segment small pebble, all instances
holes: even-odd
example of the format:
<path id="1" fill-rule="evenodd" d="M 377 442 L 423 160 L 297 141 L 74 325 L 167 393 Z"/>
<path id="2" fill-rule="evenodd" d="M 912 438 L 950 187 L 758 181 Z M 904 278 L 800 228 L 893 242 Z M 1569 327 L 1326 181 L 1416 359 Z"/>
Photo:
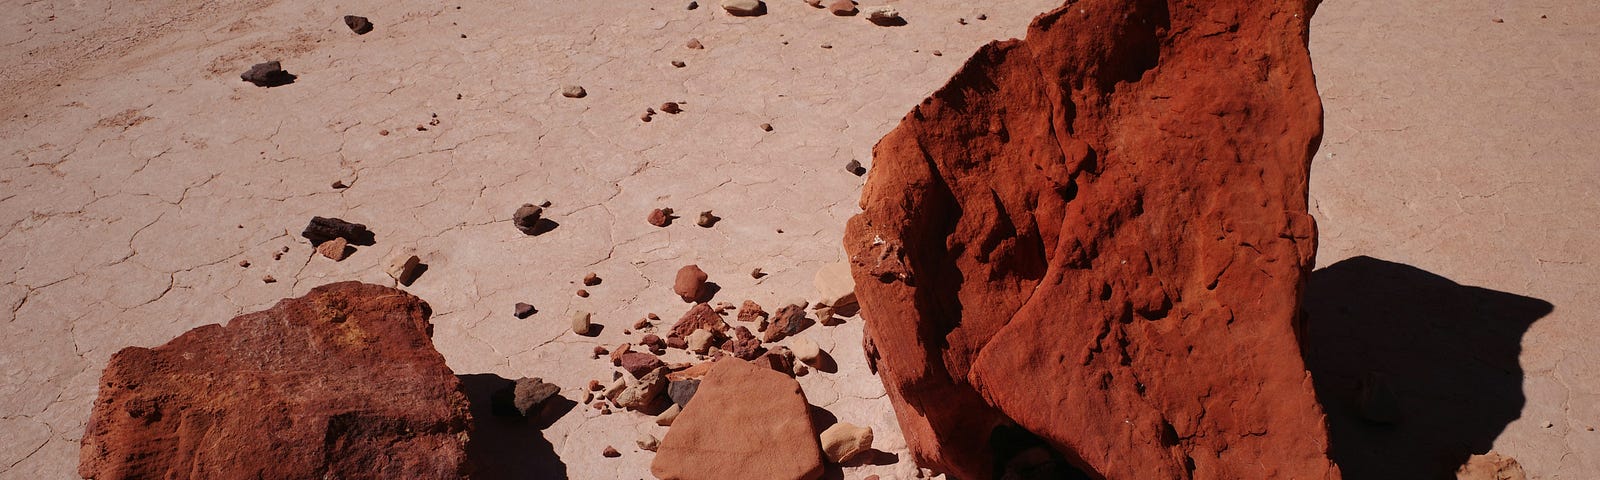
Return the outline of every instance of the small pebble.
<path id="1" fill-rule="evenodd" d="M 589 297 L 589 293 L 586 289 L 580 289 L 576 291 L 576 295 L 581 298 L 585 298 Z"/>
<path id="2" fill-rule="evenodd" d="M 591 379 L 588 384 L 588 391 L 599 391 L 602 387 L 599 381 Z"/>
<path id="3" fill-rule="evenodd" d="M 621 455 L 613 446 L 608 446 L 603 449 L 602 456 L 609 458 L 615 458 Z"/>
<path id="4" fill-rule="evenodd" d="M 593 353 L 596 355 L 605 355 L 609 353 L 609 350 L 605 347 L 600 345 L 594 346 Z"/>
<path id="5" fill-rule="evenodd" d="M 583 284 L 587 286 L 594 286 L 600 284 L 601 280 L 596 273 L 590 271 L 583 279 Z"/>
<path id="6" fill-rule="evenodd" d="M 850 173 L 859 176 L 866 174 L 866 170 L 858 160 L 851 159 L 845 166 L 845 170 Z"/>
<path id="7" fill-rule="evenodd" d="M 568 98 L 582 98 L 587 95 L 586 91 L 583 87 L 575 85 L 570 85 L 563 88 L 562 95 Z"/>
<path id="8" fill-rule="evenodd" d="M 671 63 L 674 67 L 679 68 L 684 68 L 686 65 L 686 63 L 680 60 L 673 60 Z"/>
<path id="9" fill-rule="evenodd" d="M 378 132 L 380 136 L 388 136 L 390 132 L 386 129 L 383 129 Z"/>
<path id="10" fill-rule="evenodd" d="M 978 20 L 983 21 L 981 20 L 986 20 L 987 18 L 986 14 L 980 14 L 975 17 Z"/>
<path id="11" fill-rule="evenodd" d="M 252 264 L 247 260 L 241 260 L 238 265 L 243 268 L 247 268 Z"/>
<path id="12" fill-rule="evenodd" d="M 273 276 L 269 275 L 262 277 L 262 281 L 267 284 L 270 284 L 278 282 L 277 281 Z"/>
<path id="13" fill-rule="evenodd" d="M 654 436 L 646 433 L 641 435 L 636 441 L 637 446 L 642 450 L 654 452 L 659 448 L 659 440 Z"/>
<path id="14" fill-rule="evenodd" d="M 682 112 L 681 108 L 679 104 L 675 102 L 666 102 L 661 105 L 661 111 L 665 113 L 672 114 L 676 114 Z"/>
<path id="15" fill-rule="evenodd" d="M 759 279 L 767 275 L 763 272 L 761 268 L 757 267 L 751 271 L 751 277 L 755 279 Z"/>
<path id="16" fill-rule="evenodd" d="M 691 49 L 704 49 L 703 44 L 697 39 L 690 39 L 686 44 L 686 48 Z"/>
<path id="17" fill-rule="evenodd" d="M 532 315 L 535 311 L 534 307 L 529 304 L 520 302 L 515 304 L 514 309 L 514 316 L 520 319 L 524 319 Z"/>
<path id="18" fill-rule="evenodd" d="M 588 335 L 592 328 L 590 312 L 579 311 L 574 313 L 572 320 L 572 329 L 574 333 L 581 335 Z"/>
<path id="19" fill-rule="evenodd" d="M 824 49 L 831 49 L 833 45 L 829 44 L 823 44 L 819 46 Z"/>
<path id="20" fill-rule="evenodd" d="M 942 52 L 938 50 L 935 50 L 931 52 L 933 56 L 942 56 Z"/>
<path id="21" fill-rule="evenodd" d="M 341 180 L 336 180 L 331 184 L 331 188 L 336 189 L 344 189 L 349 187 Z"/>
<path id="22" fill-rule="evenodd" d="M 709 210 L 700 213 L 699 217 L 696 222 L 699 227 L 710 228 L 716 224 L 721 218 L 716 216 Z"/>
<path id="23" fill-rule="evenodd" d="M 760 125 L 760 128 L 765 131 L 769 132 L 773 131 L 773 126 L 769 123 L 764 123 Z"/>
<path id="24" fill-rule="evenodd" d="M 698 3 L 694 1 L 692 1 L 687 4 L 686 10 L 694 10 L 698 8 Z"/>

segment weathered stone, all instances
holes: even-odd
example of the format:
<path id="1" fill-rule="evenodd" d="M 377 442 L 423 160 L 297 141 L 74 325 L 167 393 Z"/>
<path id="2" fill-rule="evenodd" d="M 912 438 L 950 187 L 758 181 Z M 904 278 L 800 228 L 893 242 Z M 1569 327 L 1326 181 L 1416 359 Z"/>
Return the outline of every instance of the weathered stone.
<path id="1" fill-rule="evenodd" d="M 835 0 L 829 4 L 827 8 L 832 14 L 840 16 L 849 16 L 857 14 L 857 8 L 853 0 Z"/>
<path id="2" fill-rule="evenodd" d="M 692 38 L 685 44 L 686 48 L 691 49 L 704 49 L 703 44 L 697 39 Z"/>
<path id="3" fill-rule="evenodd" d="M 714 344 L 713 338 L 714 334 L 708 330 L 702 329 L 693 331 L 686 339 L 687 343 L 687 349 L 694 353 L 703 354 Z"/>
<path id="4" fill-rule="evenodd" d="M 845 170 L 853 175 L 860 176 L 865 174 L 866 170 L 858 160 L 852 159 L 845 166 Z"/>
<path id="5" fill-rule="evenodd" d="M 303 297 L 286 299 L 267 310 L 235 317 L 224 325 L 200 326 L 156 348 L 129 347 L 113 355 L 101 376 L 99 393 L 82 437 L 78 474 L 87 478 L 460 478 L 467 473 L 466 436 L 471 420 L 460 383 L 429 339 L 428 308 L 422 300 L 396 289 L 351 281 L 315 287 Z"/>
<path id="6" fill-rule="evenodd" d="M 676 114 L 682 112 L 681 106 L 676 102 L 666 102 L 661 105 L 661 111 L 668 114 Z M 674 61 L 673 65 L 682 68 L 684 62 L 678 61 Z"/>
<path id="7" fill-rule="evenodd" d="M 548 400 L 559 393 L 560 387 L 552 384 L 545 383 L 539 378 L 520 378 L 493 393 L 491 397 L 492 414 L 500 416 L 537 417 Z"/>
<path id="8" fill-rule="evenodd" d="M 650 407 L 668 386 L 665 376 L 667 370 L 663 367 L 658 367 L 653 370 L 646 372 L 619 394 L 615 399 L 616 403 L 622 407 L 635 410 L 639 410 Z"/>
<path id="9" fill-rule="evenodd" d="M 621 377 L 618 377 L 611 382 L 602 392 L 602 396 L 607 399 L 614 401 L 627 389 L 628 385 L 626 379 Z"/>
<path id="10" fill-rule="evenodd" d="M 410 248 L 401 248 L 389 258 L 385 272 L 399 284 L 407 286 L 412 284 L 420 273 L 421 267 L 420 259 Z"/>
<path id="11" fill-rule="evenodd" d="M 696 378 L 671 381 L 668 386 L 667 391 L 669 397 L 675 405 L 686 406 L 696 393 L 701 383 L 701 379 Z"/>
<path id="12" fill-rule="evenodd" d="M 671 337 L 677 337 L 686 338 L 697 330 L 705 330 L 712 333 L 712 340 L 721 340 L 729 327 L 724 320 L 708 305 L 702 303 L 694 306 L 677 321 L 669 331 L 669 343 Z"/>
<path id="13" fill-rule="evenodd" d="M 561 93 L 564 97 L 571 98 L 583 98 L 587 95 L 586 91 L 583 87 L 575 85 L 570 85 L 563 87 Z"/>
<path id="14" fill-rule="evenodd" d="M 759 0 L 721 0 L 721 7 L 730 14 L 736 16 L 755 16 L 765 13 L 765 6 L 763 2 Z"/>
<path id="15" fill-rule="evenodd" d="M 653 452 L 658 450 L 659 446 L 659 440 L 653 435 L 644 432 L 636 441 L 636 444 L 639 449 Z"/>
<path id="16" fill-rule="evenodd" d="M 745 300 L 742 304 L 737 314 L 736 319 L 741 322 L 754 322 L 763 323 L 768 316 L 767 312 L 764 311 L 760 305 L 750 300 Z"/>
<path id="17" fill-rule="evenodd" d="M 802 362 L 814 367 L 818 365 L 821 358 L 822 352 L 819 346 L 811 338 L 804 336 L 797 336 L 789 343 L 796 359 Z"/>
<path id="18" fill-rule="evenodd" d="M 279 61 L 270 61 L 254 65 L 241 75 L 241 79 L 260 87 L 275 87 L 293 83 L 297 77 L 283 70 Z"/>
<path id="19" fill-rule="evenodd" d="M 670 426 L 674 423 L 676 418 L 681 413 L 681 408 L 678 404 L 674 403 L 655 417 L 655 423 L 660 426 Z"/>
<path id="20" fill-rule="evenodd" d="M 873 438 L 873 432 L 871 428 L 841 422 L 835 424 L 822 432 L 819 438 L 824 455 L 833 463 L 841 463 L 856 455 L 867 451 L 871 449 Z"/>
<path id="21" fill-rule="evenodd" d="M 707 300 L 710 294 L 709 289 L 706 284 L 709 276 L 696 265 L 686 265 L 679 270 L 675 278 L 674 291 L 686 302 L 697 302 Z"/>
<path id="22" fill-rule="evenodd" d="M 348 246 L 348 241 L 341 237 L 335 237 L 333 239 L 323 242 L 315 247 L 316 251 L 325 257 L 335 261 L 342 261 L 346 256 L 346 250 Z"/>
<path id="23" fill-rule="evenodd" d="M 753 360 L 763 353 L 762 342 L 753 335 L 747 327 L 739 326 L 734 329 L 734 335 L 723 343 L 720 348 L 728 352 L 732 355 L 743 360 Z"/>
<path id="24" fill-rule="evenodd" d="M 582 280 L 583 284 L 587 286 L 594 286 L 600 284 L 602 280 L 596 273 L 590 271 Z"/>
<path id="25" fill-rule="evenodd" d="M 528 235 L 535 235 L 540 233 L 540 222 L 542 218 L 543 208 L 538 205 L 532 204 L 524 204 L 515 211 L 512 217 L 513 225 L 522 233 Z"/>
<path id="26" fill-rule="evenodd" d="M 796 334 L 808 327 L 811 322 L 805 315 L 805 301 L 787 305 L 781 308 L 773 315 L 770 326 L 764 332 L 763 342 L 776 342 L 788 336 Z"/>
<path id="27" fill-rule="evenodd" d="M 826 264 L 816 272 L 813 282 L 819 296 L 818 304 L 837 308 L 856 304 L 855 281 L 852 277 L 849 263 L 841 262 Z"/>
<path id="28" fill-rule="evenodd" d="M 1472 455 L 1465 464 L 1456 471 L 1456 480 L 1526 480 L 1527 476 L 1517 460 L 1511 457 L 1494 452 L 1481 455 Z"/>
<path id="29" fill-rule="evenodd" d="M 631 352 L 632 345 L 628 343 L 624 343 L 620 345 L 609 354 L 609 359 L 614 366 L 622 366 L 622 360 L 624 356 Z M 597 346 L 598 349 L 603 347 Z"/>
<path id="30" fill-rule="evenodd" d="M 896 9 L 890 6 L 867 7 L 864 11 L 867 20 L 877 25 L 884 26 L 896 26 L 905 24 L 904 20 Z"/>
<path id="31" fill-rule="evenodd" d="M 515 304 L 513 313 L 516 318 L 525 319 L 537 311 L 532 305 L 520 302 Z"/>
<path id="32" fill-rule="evenodd" d="M 720 217 L 716 216 L 712 211 L 708 210 L 700 213 L 696 221 L 696 225 L 705 228 L 712 228 L 720 219 Z"/>
<path id="33" fill-rule="evenodd" d="M 965 479 L 986 479 L 1000 470 L 989 439 L 996 427 L 1014 425 L 1034 434 L 1093 478 L 1339 478 L 1339 469 L 1327 458 L 1328 437 L 1295 334 L 1301 290 L 1314 263 L 1316 225 L 1307 211 L 1307 177 L 1320 135 L 1322 114 L 1307 49 L 1307 26 L 1315 2 L 1217 1 L 1200 10 L 1156 0 L 1081 0 L 1034 20 L 1025 39 L 984 45 L 952 78 L 876 144 L 859 214 L 848 223 L 845 238 L 865 327 L 869 362 L 883 380 L 915 462 Z M 1095 414 L 1062 416 L 1059 404 Z"/>
<path id="34" fill-rule="evenodd" d="M 710 362 L 701 362 L 675 372 L 670 373 L 667 378 L 671 381 L 677 381 L 702 378 L 709 371 L 713 364 Z"/>
<path id="35" fill-rule="evenodd" d="M 368 18 L 362 16 L 350 15 L 346 15 L 343 19 L 348 28 L 354 33 L 359 35 L 363 35 L 372 31 L 373 25 Z"/>
<path id="36" fill-rule="evenodd" d="M 662 480 L 725 479 L 809 480 L 819 478 L 823 471 L 817 432 L 811 421 L 807 403 L 798 383 L 788 376 L 737 359 L 726 359 L 716 363 L 705 377 L 693 403 L 684 407 L 663 439 L 651 466 L 651 472 Z M 760 459 L 756 461 L 732 461 L 728 459 Z"/>
<path id="37" fill-rule="evenodd" d="M 672 208 L 658 208 L 651 211 L 647 218 L 647 222 L 658 227 L 665 227 L 671 224 L 672 218 Z"/>
<path id="38" fill-rule="evenodd" d="M 578 311 L 573 314 L 571 327 L 573 332 L 579 335 L 589 335 L 592 329 L 591 318 L 592 314 L 584 311 Z"/>
<path id="39" fill-rule="evenodd" d="M 607 445 L 602 451 L 602 456 L 608 458 L 613 458 L 620 457 L 621 453 L 616 449 L 612 446 Z"/>
<path id="40" fill-rule="evenodd" d="M 656 356 L 648 353 L 638 352 L 629 352 L 621 356 L 620 361 L 620 366 L 631 375 L 637 378 L 642 378 L 642 376 L 658 368 L 664 367 L 664 362 Z"/>
<path id="41" fill-rule="evenodd" d="M 343 238 L 351 245 L 370 246 L 375 244 L 375 235 L 363 224 L 348 222 L 338 218 L 329 218 L 314 216 L 303 230 L 301 236 L 307 239 L 314 245 L 318 245 L 335 238 Z"/>

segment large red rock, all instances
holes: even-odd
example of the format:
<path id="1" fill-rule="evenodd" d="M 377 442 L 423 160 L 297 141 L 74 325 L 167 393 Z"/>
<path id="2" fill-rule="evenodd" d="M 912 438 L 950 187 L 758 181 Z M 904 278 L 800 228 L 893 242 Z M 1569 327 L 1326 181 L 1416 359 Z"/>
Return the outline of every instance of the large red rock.
<path id="1" fill-rule="evenodd" d="M 875 148 L 872 172 L 845 237 L 867 333 L 867 354 L 884 381 L 913 454 L 922 465 L 976 480 L 1013 468 L 1010 448 L 1041 441 L 1058 459 L 1101 479 L 1268 478 L 1329 479 L 1341 476 L 1326 454 L 1328 437 L 1296 339 L 1298 303 L 1315 253 L 1315 226 L 1307 211 L 1307 174 L 1321 131 L 1321 108 L 1306 47 L 1308 22 L 1316 2 L 1108 0 L 1079 0 L 1035 18 L 1025 38 L 983 46 L 944 86 L 910 112 Z M 997 430 L 1010 440 L 990 445 Z"/>
<path id="2" fill-rule="evenodd" d="M 214 324 L 196 328 L 157 348 L 129 347 L 113 355 L 102 376 L 101 387 L 82 442 L 79 474 L 90 479 L 159 478 L 406 478 L 435 479 L 464 477 L 468 464 L 465 447 L 471 417 L 460 383 L 430 341 L 427 304 L 414 296 L 393 288 L 345 281 L 316 288 L 303 297 L 283 300 L 269 310 L 238 316 L 223 326 Z"/>
<path id="3" fill-rule="evenodd" d="M 659 447 L 651 466 L 652 473 L 662 480 L 716 480 L 739 479 L 808 480 L 819 478 L 823 472 L 818 432 L 810 419 L 809 406 L 799 384 L 787 375 L 734 357 L 714 362 L 703 378 L 693 398 L 676 418 Z"/>

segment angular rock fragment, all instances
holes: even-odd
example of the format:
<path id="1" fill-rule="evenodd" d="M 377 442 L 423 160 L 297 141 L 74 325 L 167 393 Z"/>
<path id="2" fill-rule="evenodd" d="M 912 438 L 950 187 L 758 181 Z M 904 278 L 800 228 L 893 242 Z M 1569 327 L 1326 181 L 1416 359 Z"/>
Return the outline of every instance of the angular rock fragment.
<path id="1" fill-rule="evenodd" d="M 348 242 L 343 237 L 335 237 L 333 239 L 323 242 L 315 247 L 316 251 L 323 256 L 335 261 L 342 261 L 347 255 Z"/>
<path id="2" fill-rule="evenodd" d="M 411 285 L 421 272 L 420 258 L 409 248 L 403 248 L 391 255 L 388 261 L 385 272 L 399 284 L 407 286 Z"/>
<path id="3" fill-rule="evenodd" d="M 283 70 L 279 61 L 270 61 L 254 65 L 241 75 L 241 79 L 260 87 L 275 87 L 293 83 L 297 77 Z"/>
<path id="4" fill-rule="evenodd" d="M 642 435 L 636 440 L 636 444 L 639 449 L 653 452 L 658 450 L 659 444 L 659 440 L 653 435 L 647 433 Z"/>
<path id="5" fill-rule="evenodd" d="M 491 405 L 493 414 L 499 416 L 538 417 L 547 401 L 558 394 L 560 387 L 552 384 L 545 383 L 539 378 L 520 378 L 493 393 L 491 397 Z"/>
<path id="6" fill-rule="evenodd" d="M 619 360 L 620 366 L 631 375 L 637 378 L 642 378 L 643 375 L 663 366 L 664 362 L 656 356 L 651 354 L 639 352 L 629 352 L 622 355 Z"/>
<path id="7" fill-rule="evenodd" d="M 571 98 L 582 98 L 586 97 L 587 93 L 583 87 L 575 85 L 570 85 L 563 87 L 561 93 L 564 97 Z"/>
<path id="8" fill-rule="evenodd" d="M 810 420 L 808 405 L 798 383 L 786 375 L 736 359 L 726 359 L 716 363 L 705 377 L 693 403 L 684 407 L 663 439 L 651 466 L 651 472 L 660 479 L 742 479 L 811 480 L 821 477 L 823 470 L 817 431 Z M 760 459 L 756 461 L 731 461 L 727 459 Z"/>
<path id="9" fill-rule="evenodd" d="M 855 456 L 871 449 L 873 438 L 873 432 L 871 428 L 841 422 L 835 424 L 822 432 L 819 438 L 823 451 L 828 460 L 836 464 L 846 461 Z"/>
<path id="10" fill-rule="evenodd" d="M 851 274 L 849 263 L 839 262 L 825 265 L 817 271 L 814 277 L 814 285 L 819 295 L 817 304 L 837 308 L 856 304 L 855 281 Z"/>
<path id="11" fill-rule="evenodd" d="M 654 226 L 663 227 L 669 226 L 673 218 L 671 208 L 658 208 L 651 211 L 647 218 L 647 222 Z"/>
<path id="12" fill-rule="evenodd" d="M 541 233 L 541 224 L 543 209 L 540 205 L 531 204 L 524 204 L 515 211 L 512 217 L 513 225 L 522 233 L 528 235 L 536 235 Z"/>
<path id="13" fill-rule="evenodd" d="M 768 343 L 779 341 L 788 336 L 796 334 L 802 331 L 812 323 L 805 315 L 805 302 L 795 302 L 781 308 L 771 317 L 771 325 L 763 333 L 763 341 Z"/>
<path id="14" fill-rule="evenodd" d="M 616 449 L 612 446 L 606 446 L 602 451 L 602 456 L 608 458 L 613 458 L 620 457 L 621 453 Z"/>
<path id="15" fill-rule="evenodd" d="M 675 403 L 656 416 L 655 423 L 660 426 L 670 426 L 674 423 L 677 416 L 681 411 L 681 407 Z"/>
<path id="16" fill-rule="evenodd" d="M 864 11 L 867 20 L 876 25 L 883 26 L 899 26 L 907 24 L 895 8 L 890 6 L 867 7 Z"/>
<path id="17" fill-rule="evenodd" d="M 736 16 L 756 16 L 764 14 L 766 10 L 764 2 L 757 0 L 721 0 L 721 5 L 724 10 L 730 14 Z"/>
<path id="18" fill-rule="evenodd" d="M 372 31 L 373 25 L 368 18 L 362 16 L 350 15 L 343 16 L 344 24 L 353 32 L 359 35 L 363 35 Z"/>
<path id="19" fill-rule="evenodd" d="M 685 44 L 686 48 L 691 49 L 704 49 L 703 44 L 697 39 L 692 38 Z"/>
<path id="20" fill-rule="evenodd" d="M 365 246 L 375 245 L 375 235 L 363 224 L 348 222 L 338 218 L 329 218 L 314 216 L 300 235 L 310 241 L 314 246 L 319 245 L 334 238 L 344 238 L 350 245 Z"/>
<path id="21" fill-rule="evenodd" d="M 710 295 L 710 290 L 707 285 L 708 275 L 696 265 L 686 265 L 680 269 L 676 275 L 673 290 L 686 302 L 696 302 L 708 300 Z"/>
<path id="22" fill-rule="evenodd" d="M 82 437 L 78 474 L 86 478 L 346 478 L 370 477 L 435 479 L 460 478 L 467 474 L 466 436 L 471 420 L 461 384 L 429 340 L 428 306 L 420 299 L 397 289 L 344 281 L 315 288 L 302 297 L 283 300 L 270 309 L 236 317 L 223 325 L 200 326 L 156 348 L 129 347 L 113 355 L 101 376 L 99 393 Z"/>
<path id="23" fill-rule="evenodd" d="M 865 174 L 866 170 L 858 160 L 852 159 L 845 166 L 845 170 L 853 175 L 860 176 Z"/>
<path id="24" fill-rule="evenodd" d="M 762 325 L 765 325 L 765 320 L 769 315 L 764 311 L 760 305 L 750 300 L 745 300 L 739 309 L 736 318 L 739 322 L 758 322 Z M 761 327 L 756 330 L 761 330 Z"/>
<path id="25" fill-rule="evenodd" d="M 696 393 L 701 383 L 701 379 L 696 378 L 692 379 L 687 379 L 671 381 L 668 386 L 668 396 L 675 405 L 686 406 Z"/>
<path id="26" fill-rule="evenodd" d="M 858 214 L 848 224 L 845 238 L 865 327 L 869 364 L 883 380 L 914 460 L 957 478 L 986 479 L 1005 469 L 990 439 L 998 427 L 1024 430 L 1091 478 L 1340 478 L 1327 453 L 1329 439 L 1296 336 L 1300 296 L 1315 255 L 1315 223 L 1307 211 L 1307 177 L 1321 133 L 1322 114 L 1306 45 L 1313 1 L 1218 0 L 1198 11 L 1159 0 L 1080 0 L 1035 18 L 1025 39 L 988 44 L 876 145 Z M 1094 415 L 1061 415 L 1063 403 Z"/>
<path id="27" fill-rule="evenodd" d="M 590 272 L 582 279 L 582 283 L 587 286 L 594 286 L 600 284 L 602 280 L 596 273 Z"/>
<path id="28" fill-rule="evenodd" d="M 687 349 L 693 353 L 702 354 L 707 353 L 708 349 L 715 343 L 714 334 L 707 330 L 701 329 L 693 332 L 686 337 Z"/>
<path id="29" fill-rule="evenodd" d="M 536 310 L 532 305 L 520 302 L 514 305 L 513 313 L 516 318 L 524 319 L 533 314 Z"/>
<path id="30" fill-rule="evenodd" d="M 676 114 L 682 112 L 681 106 L 676 102 L 664 102 L 660 107 L 661 111 L 668 114 Z M 675 62 L 675 66 L 680 64 L 683 62 Z"/>
<path id="31" fill-rule="evenodd" d="M 761 341 L 752 334 L 749 329 L 743 326 L 739 326 L 734 329 L 735 334 L 719 347 L 737 358 L 744 360 L 753 360 L 759 356 L 764 352 Z"/>
<path id="32" fill-rule="evenodd" d="M 621 407 L 634 410 L 639 410 L 647 408 L 657 400 L 668 385 L 665 376 L 667 370 L 663 367 L 658 367 L 639 376 L 637 380 L 622 391 L 615 399 L 616 403 Z"/>
<path id="33" fill-rule="evenodd" d="M 700 213 L 697 219 L 696 224 L 701 227 L 706 228 L 712 228 L 721 218 L 713 214 L 713 212 L 709 210 Z"/>

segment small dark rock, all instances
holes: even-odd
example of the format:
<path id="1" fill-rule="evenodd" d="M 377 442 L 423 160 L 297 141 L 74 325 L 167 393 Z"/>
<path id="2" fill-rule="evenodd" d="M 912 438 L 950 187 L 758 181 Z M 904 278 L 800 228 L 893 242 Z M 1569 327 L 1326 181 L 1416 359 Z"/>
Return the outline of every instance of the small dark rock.
<path id="1" fill-rule="evenodd" d="M 583 278 L 583 284 L 587 286 L 594 286 L 600 284 L 601 280 L 596 273 L 591 272 Z"/>
<path id="2" fill-rule="evenodd" d="M 576 291 L 576 295 L 581 298 L 586 298 L 590 295 L 588 291 L 584 289 L 580 289 Z"/>
<path id="3" fill-rule="evenodd" d="M 668 387 L 668 395 L 674 404 L 678 405 L 682 408 L 686 408 L 688 403 L 696 393 L 701 382 L 699 378 L 683 380 L 671 381 Z"/>
<path id="4" fill-rule="evenodd" d="M 241 75 L 241 79 L 260 87 L 275 87 L 293 83 L 297 77 L 283 70 L 279 61 L 271 61 L 254 65 Z"/>
<path id="5" fill-rule="evenodd" d="M 716 216 L 709 210 L 700 213 L 696 223 L 699 227 L 709 228 L 713 227 L 721 218 Z"/>
<path id="6" fill-rule="evenodd" d="M 514 225 L 518 230 L 527 235 L 535 235 L 539 233 L 539 226 L 543 209 L 542 207 L 532 204 L 524 204 L 515 211 L 512 218 Z"/>
<path id="7" fill-rule="evenodd" d="M 557 385 L 545 383 L 539 378 L 521 378 L 495 392 L 491 398 L 492 411 L 495 416 L 503 416 L 536 417 L 547 401 L 558 393 L 560 389 Z"/>
<path id="8" fill-rule="evenodd" d="M 310 241 L 314 246 L 335 238 L 344 238 L 350 245 L 370 246 L 375 244 L 375 235 L 362 224 L 348 222 L 338 218 L 327 218 L 314 216 L 302 232 L 302 236 Z"/>
<path id="9" fill-rule="evenodd" d="M 664 227 L 669 226 L 673 218 L 673 212 L 671 208 L 659 208 L 651 211 L 651 212 L 647 218 L 649 224 L 659 227 Z"/>
<path id="10" fill-rule="evenodd" d="M 763 131 L 771 132 L 774 128 L 773 127 L 770 123 L 764 123 L 760 125 L 760 127 Z"/>
<path id="11" fill-rule="evenodd" d="M 520 302 L 515 304 L 514 309 L 514 316 L 520 319 L 524 319 L 536 312 L 536 309 L 530 304 Z"/>
<path id="12" fill-rule="evenodd" d="M 352 15 L 345 15 L 344 22 L 351 31 L 359 35 L 368 33 L 373 30 L 373 25 L 367 17 Z"/>
<path id="13" fill-rule="evenodd" d="M 860 176 L 866 173 L 866 169 L 862 166 L 858 160 L 851 159 L 846 165 L 844 169 L 848 172 L 855 175 Z"/>
<path id="14" fill-rule="evenodd" d="M 602 455 L 607 458 L 613 458 L 620 457 L 620 452 L 611 446 L 606 446 L 602 452 Z"/>
<path id="15" fill-rule="evenodd" d="M 666 102 L 661 105 L 661 111 L 665 113 L 672 114 L 676 114 L 681 112 L 682 110 L 679 104 L 675 102 Z"/>

